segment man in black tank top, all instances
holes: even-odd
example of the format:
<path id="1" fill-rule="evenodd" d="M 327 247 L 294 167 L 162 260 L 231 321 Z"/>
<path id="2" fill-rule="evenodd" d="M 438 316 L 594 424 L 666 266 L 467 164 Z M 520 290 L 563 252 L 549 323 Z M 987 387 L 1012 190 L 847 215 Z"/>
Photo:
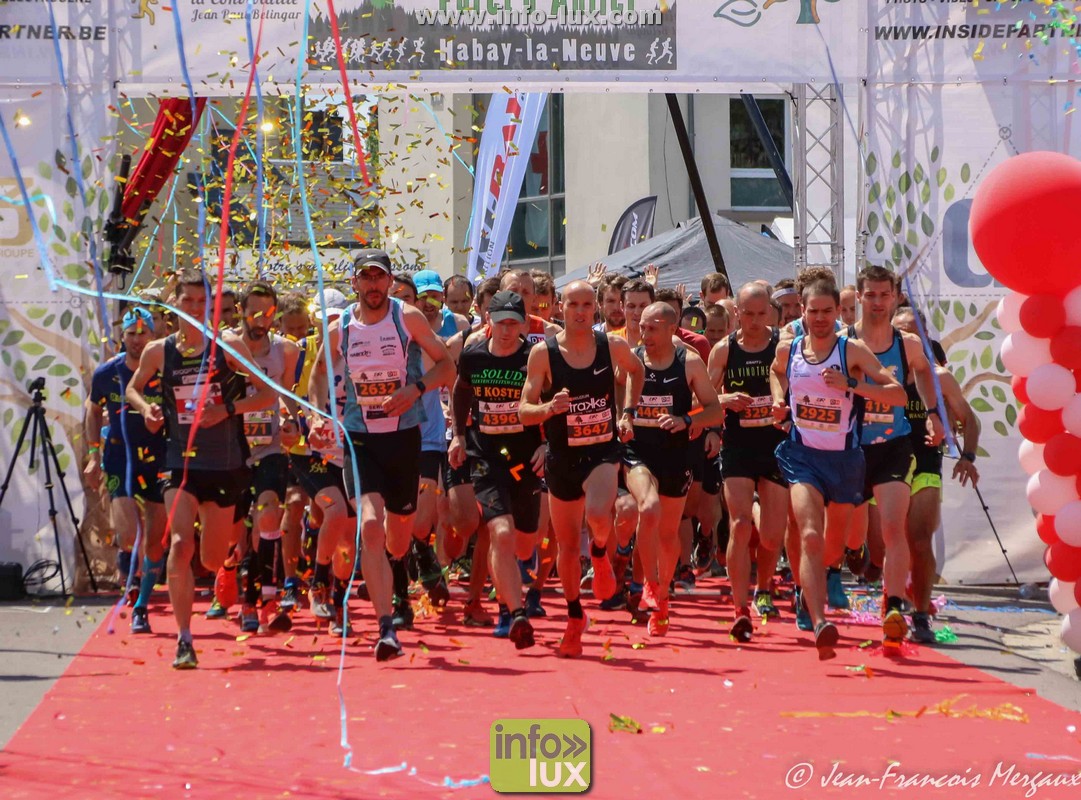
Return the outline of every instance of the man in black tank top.
<path id="1" fill-rule="evenodd" d="M 701 435 L 703 429 L 720 424 L 722 412 L 716 392 L 710 383 L 705 364 L 693 349 L 675 346 L 673 340 L 679 319 L 669 303 L 657 302 L 645 308 L 640 324 L 643 345 L 633 351 L 644 365 L 644 382 L 638 406 L 633 411 L 633 438 L 627 441 L 625 459 L 627 489 L 637 502 L 638 516 L 637 543 L 644 572 L 643 605 L 652 609 L 647 628 L 651 636 L 665 636 L 669 626 L 668 588 L 680 556 L 679 528 L 691 481 L 690 440 Z M 697 400 L 702 409 L 692 417 L 693 399 Z"/>
<path id="2" fill-rule="evenodd" d="M 243 414 L 272 406 L 277 396 L 260 371 L 249 369 L 221 346 L 227 344 L 249 363 L 254 363 L 250 352 L 239 336 L 225 331 L 216 343 L 205 338 L 202 329 L 181 317 L 179 333 L 147 345 L 125 394 L 132 407 L 144 416 L 149 431 L 167 425 L 166 479 L 163 498 L 170 517 L 171 543 L 168 567 L 169 595 L 180 633 L 174 669 L 192 669 L 198 665 L 189 630 L 195 589 L 190 563 L 194 554 L 194 526 L 197 518 L 201 524 L 201 561 L 213 573 L 222 566 L 229 550 L 235 504 L 249 484 L 248 448 L 243 436 Z M 203 320 L 206 312 L 206 289 L 203 274 L 193 268 L 182 271 L 177 288 L 179 309 L 193 319 Z M 142 391 L 156 372 L 161 372 L 163 406 L 148 403 Z M 256 390 L 245 397 L 245 376 Z"/>
<path id="3" fill-rule="evenodd" d="M 612 512 L 617 491 L 617 466 L 621 456 L 620 439 L 632 436 L 632 412 L 617 409 L 615 372 L 625 375 L 622 402 L 624 410 L 638 407 L 644 368 L 624 339 L 591 330 L 597 302 L 593 289 L 584 281 L 574 281 L 565 288 L 562 303 L 566 328 L 531 350 L 519 414 L 523 425 L 543 424 L 549 446 L 545 466 L 550 495 L 551 520 L 559 551 L 558 569 L 570 617 L 559 652 L 566 657 L 581 655 L 581 635 L 587 625 L 579 598 L 581 570 L 578 554 L 583 518 L 588 522 L 593 536 L 594 596 L 603 601 L 615 594 L 616 580 L 605 549 L 612 524 Z"/>
<path id="4" fill-rule="evenodd" d="M 725 411 L 721 465 L 724 495 L 729 512 L 729 537 L 727 549 L 727 567 L 732 586 L 736 616 L 730 633 L 738 642 L 750 642 L 753 629 L 747 597 L 750 578 L 750 546 L 753 524 L 753 505 L 757 491 L 760 508 L 757 560 L 757 582 L 753 606 L 763 621 L 779 615 L 771 597 L 771 583 L 783 542 L 788 516 L 788 489 L 773 452 L 785 434 L 774 425 L 769 374 L 774 360 L 779 337 L 778 332 L 767 325 L 771 302 L 767 289 L 753 282 L 740 287 L 737 297 L 741 328 L 716 345 L 710 355 L 709 373 Z"/>

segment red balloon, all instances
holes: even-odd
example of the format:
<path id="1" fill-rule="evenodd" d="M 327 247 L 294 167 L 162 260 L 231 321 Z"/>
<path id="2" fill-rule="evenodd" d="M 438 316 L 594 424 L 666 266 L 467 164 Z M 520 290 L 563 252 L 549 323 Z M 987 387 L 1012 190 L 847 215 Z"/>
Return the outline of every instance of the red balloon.
<path id="1" fill-rule="evenodd" d="M 1064 432 L 1061 410 L 1046 411 L 1030 404 L 1022 407 L 1018 416 L 1018 428 L 1024 438 L 1034 443 L 1045 444 L 1055 435 Z"/>
<path id="2" fill-rule="evenodd" d="M 1061 581 L 1076 581 L 1081 580 L 1081 548 L 1069 546 L 1060 541 L 1048 547 L 1044 557 L 1045 563 L 1050 573 Z"/>
<path id="3" fill-rule="evenodd" d="M 1055 435 L 1047 442 L 1043 453 L 1044 461 L 1050 471 L 1061 476 L 1071 476 L 1081 474 L 1081 439 L 1068 433 L 1064 432 Z"/>
<path id="4" fill-rule="evenodd" d="M 1050 545 L 1060 541 L 1054 526 L 1054 516 L 1039 514 L 1036 519 L 1036 531 L 1039 537 L 1045 544 Z"/>
<path id="5" fill-rule="evenodd" d="M 1017 155 L 996 166 L 980 183 L 971 206 L 970 227 L 973 244 L 981 262 L 990 274 L 1007 287 L 1026 295 L 1044 294 L 1063 295 L 1081 282 L 1081 236 L 1077 236 L 1077 209 L 1081 207 L 1081 162 L 1060 153 L 1037 151 Z M 1035 236 L 1031 226 L 1034 219 L 1040 220 L 1040 232 Z"/>
<path id="6" fill-rule="evenodd" d="M 1081 606 L 1081 582 L 1077 582 L 1074 589 L 1075 599 Z"/>
<path id="7" fill-rule="evenodd" d="M 1045 294 L 1031 296 L 1025 300 L 1021 307 L 1019 315 L 1022 327 L 1031 335 L 1038 338 L 1050 338 L 1054 336 L 1064 327 L 1066 320 L 1062 298 L 1058 296 Z"/>
<path id="8" fill-rule="evenodd" d="M 1055 362 L 1071 370 L 1081 369 L 1081 327 L 1075 326 L 1065 326 L 1053 336 L 1050 346 L 1052 357 Z"/>
<path id="9" fill-rule="evenodd" d="M 1023 404 L 1028 404 L 1030 401 L 1027 392 L 1027 378 L 1015 375 L 1011 379 L 1011 386 L 1014 394 L 1017 401 Z"/>

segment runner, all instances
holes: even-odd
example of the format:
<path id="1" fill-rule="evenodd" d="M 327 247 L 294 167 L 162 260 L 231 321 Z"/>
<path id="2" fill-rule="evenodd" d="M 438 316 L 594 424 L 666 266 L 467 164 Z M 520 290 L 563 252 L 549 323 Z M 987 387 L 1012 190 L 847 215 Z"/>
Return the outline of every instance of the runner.
<path id="1" fill-rule="evenodd" d="M 518 650 L 533 646 L 535 637 L 522 601 L 522 582 L 518 560 L 533 557 L 540 515 L 540 477 L 543 473 L 545 449 L 538 426 L 522 426 L 518 411 L 531 345 L 525 339 L 527 314 L 524 302 L 517 293 L 500 291 L 492 299 L 487 311 L 491 335 L 466 347 L 460 358 L 458 376 L 453 392 L 454 435 L 448 457 L 452 468 L 460 468 L 470 456 L 471 476 L 491 538 L 489 554 L 491 573 L 500 603 L 500 623 L 496 633 L 510 638 Z"/>
<path id="2" fill-rule="evenodd" d="M 851 325 L 856 323 L 858 307 L 857 302 L 857 285 L 850 284 L 843 287 L 840 292 L 841 302 L 841 321 L 843 325 Z"/>
<path id="3" fill-rule="evenodd" d="M 801 314 L 801 301 L 793 279 L 783 279 L 777 283 L 771 295 L 771 300 L 778 305 L 780 314 L 780 325 L 784 326 L 798 319 Z"/>
<path id="4" fill-rule="evenodd" d="M 142 574 L 132 612 L 131 629 L 133 634 L 152 634 L 148 613 L 149 599 L 163 566 L 163 539 L 166 527 L 166 515 L 158 475 L 165 463 L 165 438 L 159 424 L 152 434 L 143 418 L 125 399 L 126 390 L 155 331 L 153 315 L 147 310 L 137 306 L 128 308 L 122 319 L 124 352 L 95 368 L 85 406 L 85 434 L 89 447 L 89 458 L 84 472 L 90 485 L 100 485 L 103 479 L 111 500 L 109 507 L 112 526 L 119 540 L 118 563 L 126 553 L 127 569 L 121 568 L 121 577 L 127 582 L 138 527 L 142 530 L 141 541 Z M 148 402 L 162 405 L 160 377 L 156 377 L 147 395 Z M 106 415 L 108 422 L 108 435 L 103 440 L 102 431 Z"/>
<path id="5" fill-rule="evenodd" d="M 329 340 L 322 345 L 343 354 L 347 400 L 344 405 L 343 423 L 350 436 L 346 446 L 345 490 L 359 507 L 365 581 L 378 618 L 380 636 L 374 648 L 377 661 L 385 661 L 403 654 L 393 627 L 392 575 L 386 552 L 399 559 L 408 551 L 412 537 L 419 485 L 421 398 L 429 385 L 435 389 L 451 380 L 454 368 L 443 342 L 434 334 L 423 313 L 390 297 L 392 266 L 388 255 L 383 250 L 360 250 L 354 257 L 353 287 L 359 298 L 329 330 Z M 329 386 L 313 381 L 312 390 L 318 407 L 327 404 Z M 322 435 L 333 434 L 328 420 L 320 419 L 312 429 Z M 433 363 L 428 371 L 421 374 L 421 356 L 426 353 Z M 354 469 L 360 484 L 360 498 L 355 497 Z"/>
<path id="6" fill-rule="evenodd" d="M 775 424 L 789 426 L 789 436 L 778 445 L 776 455 L 782 474 L 790 486 L 790 497 L 802 539 L 800 574 L 802 597 L 812 619 L 819 659 L 832 659 L 839 636 L 836 627 L 825 618 L 825 565 L 835 563 L 842 554 L 846 527 L 855 505 L 862 501 L 864 458 L 860 445 L 858 396 L 903 407 L 907 399 L 903 388 L 862 342 L 851 340 L 835 331 L 840 297 L 833 282 L 817 281 L 804 288 L 802 297 L 807 334 L 798 336 L 792 343 L 779 342 L 770 377 Z"/>
<path id="7" fill-rule="evenodd" d="M 617 465 L 621 457 L 619 438 L 632 435 L 632 413 L 626 410 L 617 421 L 614 372 L 621 370 L 625 376 L 623 407 L 631 410 L 638 406 L 644 369 L 623 338 L 591 330 L 596 307 L 596 295 L 587 282 L 574 281 L 564 289 L 563 309 L 566 328 L 530 352 L 526 382 L 522 395 L 520 417 L 523 425 L 543 424 L 548 447 L 544 470 L 549 482 L 551 516 L 559 550 L 558 567 L 570 616 L 559 653 L 570 658 L 582 653 L 581 636 L 587 625 L 579 597 L 582 564 L 578 560 L 578 538 L 585 518 L 592 532 L 593 593 L 601 602 L 614 594 L 617 583 L 605 549 L 612 524 L 612 510 L 617 490 Z"/>
<path id="8" fill-rule="evenodd" d="M 622 289 L 628 281 L 627 277 L 616 273 L 605 272 L 596 287 L 596 291 L 601 317 L 601 321 L 592 326 L 594 330 L 602 332 L 611 332 L 623 328 L 626 324 L 622 303 Z"/>
<path id="9" fill-rule="evenodd" d="M 633 351 L 644 365 L 644 381 L 638 405 L 631 411 L 633 435 L 627 442 L 624 459 L 627 486 L 638 507 L 637 543 L 644 571 L 643 603 L 652 610 L 648 624 L 650 636 L 665 636 L 669 625 L 669 586 L 680 555 L 679 527 L 691 482 L 691 439 L 701 435 L 703 429 L 721 423 L 722 409 L 703 362 L 691 348 L 676 347 L 673 340 L 679 319 L 669 303 L 657 302 L 646 308 L 641 319 L 642 345 Z M 702 410 L 691 417 L 692 401 L 696 398 Z"/>
<path id="10" fill-rule="evenodd" d="M 911 498 L 906 529 L 911 562 L 911 598 L 914 609 L 911 638 L 919 643 L 932 644 L 937 642 L 931 624 L 931 596 L 937 572 L 932 538 L 940 523 L 942 495 L 942 450 L 928 445 L 924 431 L 926 408 L 913 382 L 907 386 L 908 400 L 906 411 L 911 426 L 910 439 L 915 456 L 915 466 L 911 483 Z M 978 420 L 955 377 L 945 367 L 936 367 L 936 373 L 949 416 L 951 430 L 959 423 L 962 429 L 962 450 L 952 474 L 964 487 L 969 481 L 976 487 L 980 476 L 975 464 L 980 431 Z M 893 317 L 893 325 L 900 331 L 915 336 L 919 335 L 913 308 L 906 306 L 898 308 Z"/>
<path id="11" fill-rule="evenodd" d="M 250 364 L 253 356 L 238 336 L 225 331 L 217 342 L 207 339 L 203 331 L 182 316 L 178 333 L 149 344 L 144 350 L 137 369 L 127 387 L 126 396 L 133 409 L 141 413 L 151 433 L 165 425 L 167 442 L 163 487 L 164 501 L 170 517 L 171 545 L 168 560 L 169 595 L 179 630 L 174 669 L 192 669 L 198 666 L 190 628 L 195 586 L 191 565 L 194 554 L 196 520 L 201 524 L 201 562 L 215 574 L 223 564 L 229 548 L 235 506 L 251 480 L 246 462 L 250 451 L 243 435 L 243 413 L 269 408 L 276 400 L 275 391 L 256 370 L 249 369 L 221 345 L 227 344 Z M 207 291 L 203 273 L 188 267 L 179 274 L 177 307 L 191 319 L 205 319 Z M 143 392 L 156 373 L 161 373 L 162 403 L 152 402 Z M 245 374 L 256 390 L 245 397 Z"/>
<path id="12" fill-rule="evenodd" d="M 773 603 L 771 582 L 776 569 L 787 523 L 789 501 L 787 485 L 774 454 L 784 435 L 773 423 L 770 369 L 774 362 L 779 338 L 777 331 L 766 325 L 771 298 L 763 287 L 754 282 L 741 287 L 737 295 L 742 327 L 714 347 L 709 364 L 710 378 L 721 393 L 720 399 L 725 411 L 721 465 L 724 495 L 729 514 L 729 534 L 726 564 L 732 587 L 736 617 L 730 633 L 739 642 L 749 642 L 754 629 L 746 599 L 751 570 L 750 554 L 756 492 L 759 505 L 757 560 L 757 583 L 752 604 L 763 622 L 780 615 Z"/>
<path id="13" fill-rule="evenodd" d="M 473 306 L 475 298 L 475 291 L 473 285 L 465 275 L 455 274 L 447 278 L 443 284 L 443 290 L 447 306 L 451 312 L 463 316 L 472 324 L 473 320 Z"/>
<path id="14" fill-rule="evenodd" d="M 700 286 L 700 293 L 703 305 L 707 307 L 718 304 L 723 300 L 731 299 L 732 295 L 731 283 L 726 275 L 718 272 L 708 274 L 702 278 Z"/>

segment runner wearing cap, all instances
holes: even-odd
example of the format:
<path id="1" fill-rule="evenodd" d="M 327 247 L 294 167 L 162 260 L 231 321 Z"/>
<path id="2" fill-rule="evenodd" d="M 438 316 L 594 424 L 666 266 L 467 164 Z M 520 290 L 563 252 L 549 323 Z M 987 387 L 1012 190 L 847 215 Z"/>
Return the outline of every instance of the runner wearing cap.
<path id="1" fill-rule="evenodd" d="M 412 541 L 419 483 L 422 409 L 420 399 L 430 385 L 435 388 L 453 379 L 453 365 L 444 343 L 433 332 L 423 313 L 390 297 L 392 268 L 389 256 L 381 250 L 362 250 L 355 256 L 353 286 L 359 299 L 329 329 L 329 339 L 320 347 L 340 352 L 344 360 L 346 399 L 342 421 L 350 436 L 346 444 L 346 489 L 358 506 L 361 524 L 365 580 L 379 621 L 379 639 L 374 647 L 377 660 L 382 661 L 401 655 L 401 648 L 393 627 L 393 592 L 391 570 L 386 554 L 399 558 L 406 554 Z M 312 379 L 312 392 L 321 407 L 328 401 L 329 383 Z M 315 427 L 333 435 L 328 421 L 320 418 Z M 422 353 L 431 358 L 432 366 L 422 373 Z M 360 485 L 360 498 L 354 497 L 357 479 Z"/>
<path id="2" fill-rule="evenodd" d="M 129 307 L 122 319 L 124 351 L 95 369 L 86 403 L 84 429 L 90 452 L 84 473 L 92 486 L 104 480 L 111 499 L 110 506 L 111 524 L 118 537 L 120 548 L 118 563 L 125 553 L 129 568 L 120 571 L 126 582 L 138 529 L 141 518 L 142 577 L 132 613 L 131 633 L 151 633 L 148 615 L 148 601 L 163 564 L 163 539 L 167 520 L 157 473 L 165 468 L 165 437 L 160 427 L 151 433 L 142 417 L 126 401 L 125 392 L 154 333 L 152 313 L 141 307 Z M 160 376 L 156 376 L 147 394 L 148 402 L 161 404 Z M 108 415 L 108 435 L 103 439 L 103 420 Z"/>

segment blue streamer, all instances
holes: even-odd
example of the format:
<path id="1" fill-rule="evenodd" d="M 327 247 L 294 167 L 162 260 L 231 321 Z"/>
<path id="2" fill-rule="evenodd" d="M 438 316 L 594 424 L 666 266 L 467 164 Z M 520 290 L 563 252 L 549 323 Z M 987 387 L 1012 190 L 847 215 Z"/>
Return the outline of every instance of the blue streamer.
<path id="1" fill-rule="evenodd" d="M 31 202 L 43 201 L 45 206 L 54 225 L 58 223 L 58 219 L 52 198 L 45 194 L 40 192 L 28 197 Z M 17 199 L 6 196 L 0 196 L 0 202 L 7 203 L 15 207 L 22 207 L 27 206 L 23 199 Z M 28 207 L 28 214 L 32 213 L 32 208 Z"/>
<path id="2" fill-rule="evenodd" d="M 13 172 L 23 203 L 27 209 L 28 215 L 31 221 L 35 242 L 51 291 L 55 291 L 57 287 L 57 279 L 47 249 L 46 245 L 35 214 L 33 213 L 30 198 L 15 151 L 2 115 L 0 113 L 0 135 L 3 139 L 12 167 Z"/>

